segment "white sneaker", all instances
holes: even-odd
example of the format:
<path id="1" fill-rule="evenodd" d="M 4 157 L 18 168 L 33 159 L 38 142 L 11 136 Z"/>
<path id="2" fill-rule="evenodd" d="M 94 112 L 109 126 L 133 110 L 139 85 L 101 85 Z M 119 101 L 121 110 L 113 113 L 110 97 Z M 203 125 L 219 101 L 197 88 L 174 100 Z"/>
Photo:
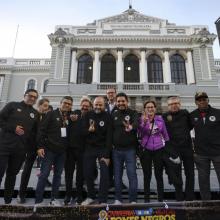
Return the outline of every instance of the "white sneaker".
<path id="1" fill-rule="evenodd" d="M 91 198 L 88 198 L 82 202 L 81 205 L 86 206 L 84 205 L 88 205 L 94 202 L 95 201 Z"/>
<path id="2" fill-rule="evenodd" d="M 119 200 L 115 200 L 113 204 L 116 205 L 121 205 L 122 204 Z"/>
<path id="3" fill-rule="evenodd" d="M 137 204 L 137 202 L 133 201 L 132 200 L 131 204 Z"/>
<path id="4" fill-rule="evenodd" d="M 59 200 L 54 199 L 50 201 L 49 205 L 52 206 L 57 206 L 57 207 L 61 206 L 61 204 Z"/>

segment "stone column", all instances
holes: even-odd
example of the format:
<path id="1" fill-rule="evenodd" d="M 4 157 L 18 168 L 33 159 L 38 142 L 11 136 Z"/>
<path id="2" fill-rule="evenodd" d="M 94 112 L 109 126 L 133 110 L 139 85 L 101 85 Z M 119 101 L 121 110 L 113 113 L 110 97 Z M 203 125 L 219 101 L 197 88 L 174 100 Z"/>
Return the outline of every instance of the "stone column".
<path id="1" fill-rule="evenodd" d="M 163 69 L 163 73 L 164 83 L 170 83 L 171 81 L 171 71 L 170 64 L 169 55 L 169 51 L 167 50 L 165 50 L 164 53 Z"/>
<path id="2" fill-rule="evenodd" d="M 99 50 L 97 49 L 96 48 L 94 53 L 95 55 L 93 63 L 93 76 L 92 83 L 98 83 L 101 81 L 99 80 L 100 78 L 99 74 L 100 76 L 99 67 L 100 66 L 99 63 L 100 63 L 99 56 Z"/>
<path id="3" fill-rule="evenodd" d="M 118 49 L 117 53 L 118 55 L 117 63 L 117 67 L 115 68 L 117 68 L 116 73 L 116 83 L 123 83 L 124 81 L 124 75 L 123 66 L 123 62 L 122 57 L 123 51 L 122 49 Z"/>
<path id="4" fill-rule="evenodd" d="M 195 82 L 195 78 L 193 64 L 192 56 L 192 52 L 190 50 L 188 51 L 187 52 L 187 61 L 186 65 L 187 65 L 189 66 L 185 69 L 189 70 L 186 72 L 187 80 L 187 84 L 194 84 Z"/>
<path id="5" fill-rule="evenodd" d="M 147 78 L 147 67 L 146 54 L 146 50 L 142 49 L 141 50 L 141 54 L 140 69 L 140 83 L 146 83 L 148 81 Z"/>
<path id="6" fill-rule="evenodd" d="M 1 99 L 2 93 L 4 82 L 4 76 L 0 76 L 0 101 Z"/>
<path id="7" fill-rule="evenodd" d="M 77 52 L 76 49 L 74 49 L 72 50 L 71 61 L 71 65 L 70 78 L 70 82 L 73 83 L 77 83 L 77 68 L 78 62 L 77 64 L 76 56 Z"/>

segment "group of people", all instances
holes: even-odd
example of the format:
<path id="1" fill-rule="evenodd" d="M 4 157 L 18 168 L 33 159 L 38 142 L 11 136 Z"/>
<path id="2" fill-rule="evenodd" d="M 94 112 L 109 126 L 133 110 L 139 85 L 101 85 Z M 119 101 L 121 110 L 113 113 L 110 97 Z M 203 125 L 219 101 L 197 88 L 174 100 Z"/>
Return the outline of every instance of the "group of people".
<path id="1" fill-rule="evenodd" d="M 5 204 L 10 204 L 12 201 L 16 177 L 24 162 L 18 198 L 18 203 L 25 203 L 26 192 L 33 165 L 37 157 L 41 158 L 41 167 L 35 193 L 35 204 L 40 206 L 43 202 L 43 196 L 50 172 L 53 166 L 53 174 L 51 200 L 50 205 L 57 206 L 61 205 L 58 199 L 62 172 L 65 171 L 65 177 L 66 195 L 63 203 L 68 206 L 73 200 L 76 204 L 89 205 L 96 201 L 96 192 L 94 186 L 94 181 L 97 175 L 97 161 L 99 162 L 100 172 L 100 177 L 98 193 L 98 203 L 103 204 L 107 203 L 109 187 L 113 184 L 115 188 L 115 199 L 114 204 L 119 205 L 123 203 L 122 195 L 123 183 L 122 179 L 123 175 L 124 165 L 128 179 L 129 202 L 133 204 L 137 203 L 137 196 L 138 180 L 136 170 L 137 155 L 140 160 L 143 172 L 144 194 L 144 202 L 150 202 L 150 184 L 153 169 L 156 177 L 158 201 L 164 201 L 164 188 L 163 175 L 165 170 L 168 176 L 169 183 L 174 185 L 175 189 L 176 200 L 181 201 L 185 200 L 190 201 L 194 200 L 194 162 L 198 170 L 198 176 L 201 198 L 203 200 L 211 200 L 210 183 L 210 166 L 212 162 L 220 183 L 220 110 L 210 107 L 208 95 L 204 92 L 195 93 L 195 103 L 198 107 L 191 113 L 181 108 L 180 98 L 176 96 L 168 97 L 167 102 L 168 112 L 158 116 L 156 102 L 148 99 L 143 105 L 143 112 L 139 113 L 129 107 L 128 96 L 124 92 L 116 93 L 115 88 L 109 88 L 106 93 L 107 98 L 100 96 L 96 97 L 92 103 L 88 97 L 81 98 L 80 109 L 72 111 L 73 101 L 72 97 L 65 96 L 61 99 L 59 107 L 55 110 L 49 109 L 49 100 L 45 98 L 38 101 L 38 111 L 34 107 L 38 98 L 38 92 L 32 88 L 25 92 L 23 102 L 9 102 L 0 112 L 0 184 L 5 173 L 4 198 Z M 73 193 L 73 177 L 76 170 L 76 195 Z M 83 186 L 85 182 L 87 187 L 87 199 L 83 199 Z M 185 172 L 185 194 L 183 189 L 182 164 Z M 194 129 L 194 136 L 193 141 L 190 133 Z"/>

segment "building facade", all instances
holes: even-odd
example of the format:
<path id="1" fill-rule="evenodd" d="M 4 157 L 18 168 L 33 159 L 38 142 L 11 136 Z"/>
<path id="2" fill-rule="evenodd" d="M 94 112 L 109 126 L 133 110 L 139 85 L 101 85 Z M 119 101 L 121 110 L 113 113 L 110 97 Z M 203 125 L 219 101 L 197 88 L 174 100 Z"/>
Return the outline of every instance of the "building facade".
<path id="1" fill-rule="evenodd" d="M 220 108 L 220 89 L 220 60 L 214 60 L 212 47 L 216 36 L 208 31 L 208 27 L 203 25 L 191 26 L 178 26 L 163 19 L 147 16 L 131 8 L 118 15 L 98 20 L 84 26 L 73 26 L 63 25 L 55 27 L 55 32 L 49 35 L 52 50 L 51 59 L 41 60 L 15 59 L 0 59 L 0 94 L 2 107 L 8 101 L 17 100 L 27 87 L 39 89 L 41 96 L 49 98 L 54 106 L 58 105 L 60 98 L 65 95 L 71 95 L 74 100 L 74 106 L 78 107 L 80 99 L 84 94 L 93 98 L 98 95 L 105 95 L 107 88 L 113 87 L 128 94 L 131 107 L 141 110 L 144 101 L 148 99 L 154 99 L 158 104 L 160 111 L 166 111 L 166 98 L 175 94 L 181 97 L 184 108 L 191 110 L 195 108 L 194 95 L 196 91 L 205 91 L 209 94 L 212 105 Z"/>

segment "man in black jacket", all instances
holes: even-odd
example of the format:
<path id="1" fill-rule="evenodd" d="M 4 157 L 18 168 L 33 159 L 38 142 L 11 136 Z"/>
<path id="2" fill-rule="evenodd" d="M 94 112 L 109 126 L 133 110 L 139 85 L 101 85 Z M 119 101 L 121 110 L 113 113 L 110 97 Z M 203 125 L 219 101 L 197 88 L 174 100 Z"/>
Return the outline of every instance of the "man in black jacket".
<path id="1" fill-rule="evenodd" d="M 37 157 L 36 134 L 36 130 L 34 134 L 32 134 L 32 143 L 29 143 L 28 149 L 25 160 L 22 174 L 21 176 L 20 187 L 18 195 L 17 202 L 21 204 L 25 203 L 25 200 L 27 188 L 31 173 L 33 165 Z M 49 106 L 49 101 L 47 98 L 43 98 L 38 101 L 38 108 L 40 123 L 45 116 L 48 110 Z"/>
<path id="2" fill-rule="evenodd" d="M 82 98 L 80 104 L 81 109 L 73 111 L 70 116 L 69 137 L 70 144 L 67 150 L 67 155 L 65 165 L 65 173 L 66 191 L 66 195 L 64 201 L 64 205 L 69 205 L 71 202 L 71 198 L 73 195 L 72 191 L 73 183 L 73 176 L 75 168 L 76 168 L 76 195 L 77 197 L 75 202 L 78 204 L 81 204 L 83 197 L 83 159 L 85 140 L 82 129 L 83 123 L 83 119 L 90 109 L 91 110 L 92 105 L 91 101 L 87 98 Z"/>
<path id="3" fill-rule="evenodd" d="M 36 189 L 36 195 L 35 204 L 41 204 L 43 201 L 43 196 L 44 190 L 52 165 L 54 166 L 54 172 L 52 186 L 52 192 L 50 205 L 56 206 L 60 206 L 58 199 L 59 188 L 61 180 L 61 176 L 63 169 L 65 161 L 66 154 L 66 150 L 68 146 L 68 133 L 69 117 L 69 113 L 71 110 L 73 100 L 71 96 L 66 96 L 61 99 L 60 107 L 55 110 L 48 112 L 45 118 L 42 122 L 39 129 L 37 137 L 38 145 L 38 155 L 44 159 L 42 159 L 41 172 L 38 181 Z"/>
<path id="4" fill-rule="evenodd" d="M 98 159 L 100 167 L 100 181 L 98 201 L 100 203 L 106 203 L 107 201 L 109 182 L 109 172 L 108 168 L 110 160 L 109 158 L 112 145 L 112 131 L 111 120 L 109 114 L 105 112 L 104 97 L 96 97 L 93 104 L 94 110 L 88 113 L 85 118 L 83 129 L 85 136 L 85 143 L 84 166 L 84 174 L 87 185 L 87 192 L 88 190 L 87 199 L 81 205 L 87 205 L 93 203 L 95 198 L 94 181 L 94 171 L 96 168 L 96 160 Z"/>
<path id="5" fill-rule="evenodd" d="M 0 128 L 2 129 L 0 133 L 0 184 L 6 170 L 4 198 L 6 204 L 10 204 L 12 200 L 13 193 L 16 179 L 16 175 L 17 175 L 20 169 L 25 158 L 25 155 L 27 151 L 27 148 L 31 142 L 32 134 L 36 133 L 39 119 L 38 112 L 33 107 L 38 97 L 38 93 L 35 89 L 30 89 L 25 92 L 24 96 L 24 100 L 21 102 L 10 102 L 1 110 L 0 115 Z"/>
<path id="6" fill-rule="evenodd" d="M 209 105 L 209 101 L 208 96 L 205 92 L 198 92 L 195 96 L 195 102 L 198 108 L 190 113 L 191 122 L 193 126 L 195 133 L 195 152 L 194 156 L 196 167 L 197 165 L 199 181 L 200 193 L 202 200 L 211 200 L 210 183 L 210 166 L 212 161 L 217 175 L 218 181 L 220 184 L 220 123 L 220 110 L 214 108 Z"/>
<path id="7" fill-rule="evenodd" d="M 117 109 L 112 114 L 113 136 L 113 157 L 114 169 L 115 191 L 115 204 L 119 205 L 122 201 L 121 193 L 122 189 L 122 178 L 124 163 L 126 164 L 127 175 L 129 182 L 129 201 L 132 203 L 136 203 L 137 195 L 137 185 L 136 162 L 136 148 L 138 144 L 137 138 L 138 116 L 137 112 L 128 108 L 128 96 L 124 93 L 118 93 L 116 97 Z"/>
<path id="8" fill-rule="evenodd" d="M 163 116 L 170 139 L 166 144 L 165 150 L 167 155 L 166 159 L 166 163 L 168 170 L 168 174 L 170 179 L 175 186 L 176 194 L 176 200 L 180 201 L 184 199 L 182 191 L 183 184 L 182 177 L 182 164 L 183 162 L 185 177 L 186 175 L 185 188 L 185 200 L 189 201 L 194 199 L 194 166 L 193 153 L 192 142 L 190 134 L 191 129 L 192 129 L 190 121 L 190 113 L 186 110 L 180 109 L 181 105 L 179 97 L 170 97 L 167 101 L 169 111 L 163 115 Z"/>

